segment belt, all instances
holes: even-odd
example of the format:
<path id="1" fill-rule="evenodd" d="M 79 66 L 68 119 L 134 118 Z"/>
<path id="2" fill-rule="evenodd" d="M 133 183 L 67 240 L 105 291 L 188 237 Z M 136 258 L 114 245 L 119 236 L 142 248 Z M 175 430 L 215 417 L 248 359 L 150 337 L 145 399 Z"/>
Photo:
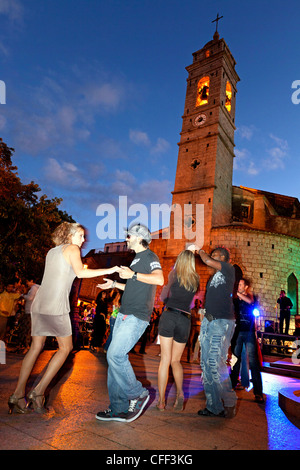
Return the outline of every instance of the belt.
<path id="1" fill-rule="evenodd" d="M 206 312 L 204 316 L 209 322 L 210 322 L 217 319 L 218 318 L 214 317 L 210 314 Z"/>
<path id="2" fill-rule="evenodd" d="M 191 313 L 186 311 L 181 310 L 176 308 L 171 307 L 167 307 L 167 310 L 181 313 L 182 314 L 189 318 L 191 318 Z"/>

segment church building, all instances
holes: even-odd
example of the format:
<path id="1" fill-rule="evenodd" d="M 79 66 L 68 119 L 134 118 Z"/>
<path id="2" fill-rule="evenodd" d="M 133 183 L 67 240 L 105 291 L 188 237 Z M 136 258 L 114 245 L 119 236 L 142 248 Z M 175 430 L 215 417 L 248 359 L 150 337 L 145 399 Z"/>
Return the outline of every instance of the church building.
<path id="1" fill-rule="evenodd" d="M 236 63 L 225 40 L 220 38 L 217 29 L 212 39 L 203 48 L 193 53 L 193 63 L 187 67 L 186 94 L 181 129 L 175 182 L 172 194 L 172 210 L 169 227 L 156 233 L 150 247 L 159 257 L 163 267 L 166 283 L 177 256 L 188 244 L 193 243 L 192 238 L 196 233 L 202 242 L 202 248 L 209 254 L 214 247 L 225 246 L 231 253 L 231 263 L 235 266 L 237 282 L 242 276 L 251 279 L 254 293 L 259 300 L 261 316 L 260 326 L 263 330 L 266 321 L 277 322 L 277 299 L 282 288 L 293 303 L 290 331 L 291 335 L 295 328 L 294 315 L 298 314 L 298 307 L 300 268 L 300 204 L 297 198 L 268 192 L 257 189 L 232 185 L 234 150 L 235 116 L 238 76 L 235 69 Z M 201 278 L 199 298 L 203 301 L 209 276 L 207 268 L 199 259 L 196 266 Z M 175 217 L 176 208 L 189 207 L 188 214 L 180 219 Z M 101 266 L 107 254 L 98 254 L 98 261 L 102 257 Z M 85 259 L 88 264 L 89 254 L 95 261 L 96 255 L 90 252 Z M 157 288 L 157 305 L 159 305 L 160 288 Z M 201 208 L 202 217 L 197 217 L 197 209 Z M 176 237 L 179 228 L 182 236 Z M 182 226 L 178 227 L 178 220 Z"/>

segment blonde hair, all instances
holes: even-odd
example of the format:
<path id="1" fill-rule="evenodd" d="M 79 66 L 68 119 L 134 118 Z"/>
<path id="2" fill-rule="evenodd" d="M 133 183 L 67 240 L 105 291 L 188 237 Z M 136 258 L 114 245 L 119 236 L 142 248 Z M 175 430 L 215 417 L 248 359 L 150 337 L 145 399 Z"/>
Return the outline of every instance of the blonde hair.
<path id="1" fill-rule="evenodd" d="M 52 239 L 54 243 L 56 246 L 69 243 L 71 242 L 71 237 L 76 234 L 77 231 L 81 229 L 85 231 L 85 229 L 81 224 L 77 223 L 62 222 L 56 229 L 55 229 L 52 235 Z"/>
<path id="2" fill-rule="evenodd" d="M 197 292 L 199 285 L 199 276 L 195 268 L 195 257 L 193 253 L 189 250 L 183 250 L 178 256 L 174 268 L 176 272 L 179 283 L 179 285 L 184 287 L 187 291 Z"/>

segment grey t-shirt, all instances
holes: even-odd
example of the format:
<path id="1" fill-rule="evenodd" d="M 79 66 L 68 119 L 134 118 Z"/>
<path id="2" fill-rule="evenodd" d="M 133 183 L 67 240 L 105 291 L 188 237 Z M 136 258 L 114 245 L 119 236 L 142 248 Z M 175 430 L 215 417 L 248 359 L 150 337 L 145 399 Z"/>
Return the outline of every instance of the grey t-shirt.
<path id="1" fill-rule="evenodd" d="M 207 313 L 218 319 L 222 319 L 235 320 L 233 304 L 233 290 L 235 279 L 235 271 L 233 266 L 229 263 L 220 261 L 222 268 L 213 275 L 208 282 L 206 293 L 205 308 Z"/>
<path id="2" fill-rule="evenodd" d="M 150 319 L 154 304 L 156 288 L 156 285 L 147 284 L 136 280 L 128 279 L 126 284 L 121 303 L 120 312 L 125 315 L 133 314 L 138 318 L 142 320 L 149 321 Z M 159 257 L 149 249 L 144 250 L 144 251 L 137 253 L 130 266 L 130 269 L 137 273 L 150 274 L 157 269 L 162 269 L 160 264 Z"/>

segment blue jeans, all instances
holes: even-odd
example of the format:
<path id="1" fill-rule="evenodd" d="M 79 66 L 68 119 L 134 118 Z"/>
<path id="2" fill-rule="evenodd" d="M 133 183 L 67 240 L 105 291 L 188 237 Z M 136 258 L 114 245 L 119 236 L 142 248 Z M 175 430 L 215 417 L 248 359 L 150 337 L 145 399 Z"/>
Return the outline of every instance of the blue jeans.
<path id="1" fill-rule="evenodd" d="M 235 320 L 220 319 L 209 321 L 205 317 L 201 323 L 200 336 L 201 358 L 202 377 L 204 389 L 206 397 L 206 408 L 214 414 L 220 414 L 224 409 L 224 407 L 232 407 L 236 405 L 237 397 L 232 387 L 228 369 L 226 362 L 228 351 L 235 327 Z"/>
<path id="2" fill-rule="evenodd" d="M 103 348 L 105 352 L 108 348 L 111 342 L 113 331 L 114 326 L 116 319 L 116 317 L 112 317 L 111 315 L 110 320 L 110 332 L 105 344 Z"/>
<path id="3" fill-rule="evenodd" d="M 110 402 L 109 408 L 115 413 L 128 412 L 129 400 L 139 397 L 145 389 L 136 377 L 128 357 L 128 353 L 136 344 L 148 325 L 148 322 L 139 319 L 133 315 L 124 315 L 119 311 L 113 330 L 112 340 L 107 351 L 108 373 L 107 384 Z"/>
<path id="4" fill-rule="evenodd" d="M 234 350 L 234 353 L 237 358 L 240 359 L 242 355 L 243 345 L 247 346 L 246 347 L 246 351 L 249 362 L 249 367 L 251 371 L 251 375 L 253 383 L 253 391 L 255 395 L 262 395 L 262 381 L 259 362 L 257 352 L 257 348 L 255 332 L 240 331 L 237 338 L 236 343 Z M 237 383 L 239 371 L 239 367 L 238 362 L 231 373 L 231 379 L 233 387 L 235 387 Z"/>

